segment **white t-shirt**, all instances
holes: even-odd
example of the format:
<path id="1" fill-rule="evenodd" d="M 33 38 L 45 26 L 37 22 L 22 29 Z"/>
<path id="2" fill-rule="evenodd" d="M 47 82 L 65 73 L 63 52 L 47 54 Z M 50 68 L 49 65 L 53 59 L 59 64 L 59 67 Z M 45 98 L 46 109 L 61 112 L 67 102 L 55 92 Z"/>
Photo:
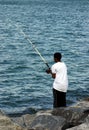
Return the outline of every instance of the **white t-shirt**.
<path id="1" fill-rule="evenodd" d="M 56 78 L 54 79 L 53 88 L 59 91 L 63 92 L 67 92 L 68 86 L 68 81 L 67 72 L 67 68 L 64 62 L 58 62 L 54 64 L 51 69 L 53 74 L 54 72 L 56 74 Z"/>

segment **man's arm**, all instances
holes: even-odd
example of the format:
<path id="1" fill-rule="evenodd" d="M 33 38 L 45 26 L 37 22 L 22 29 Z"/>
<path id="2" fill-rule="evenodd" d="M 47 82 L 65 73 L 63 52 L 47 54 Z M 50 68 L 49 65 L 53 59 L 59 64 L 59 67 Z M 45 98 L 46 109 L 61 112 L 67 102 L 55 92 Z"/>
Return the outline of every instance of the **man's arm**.
<path id="1" fill-rule="evenodd" d="M 55 79 L 56 78 L 56 74 L 55 73 L 51 73 L 53 79 L 54 78 Z"/>
<path id="2" fill-rule="evenodd" d="M 51 74 L 53 76 L 51 77 L 55 79 L 56 75 L 56 73 L 52 73 L 51 69 L 47 69 L 49 70 L 46 70 L 47 74 Z"/>

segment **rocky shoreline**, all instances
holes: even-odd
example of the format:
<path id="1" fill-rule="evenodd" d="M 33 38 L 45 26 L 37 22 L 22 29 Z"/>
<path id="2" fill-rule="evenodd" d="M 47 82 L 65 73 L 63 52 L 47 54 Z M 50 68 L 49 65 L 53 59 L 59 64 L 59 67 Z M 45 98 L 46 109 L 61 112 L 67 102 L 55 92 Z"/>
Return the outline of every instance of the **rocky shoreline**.
<path id="1" fill-rule="evenodd" d="M 11 117 L 5 114 L 4 112 L 0 111 L 0 130 L 89 130 L 89 98 L 85 99 L 72 106 L 64 108 L 58 108 L 51 110 L 40 111 L 35 114 L 26 114 L 21 116 L 15 117 Z"/>

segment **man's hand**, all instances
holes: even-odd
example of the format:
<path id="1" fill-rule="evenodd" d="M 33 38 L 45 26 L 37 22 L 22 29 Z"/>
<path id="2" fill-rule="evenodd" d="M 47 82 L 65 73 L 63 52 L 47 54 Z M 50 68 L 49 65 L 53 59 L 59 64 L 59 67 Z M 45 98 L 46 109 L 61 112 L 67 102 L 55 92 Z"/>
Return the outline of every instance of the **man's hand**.
<path id="1" fill-rule="evenodd" d="M 51 73 L 51 69 L 47 69 L 46 72 L 47 74 Z"/>
<path id="2" fill-rule="evenodd" d="M 51 74 L 53 76 L 51 77 L 55 79 L 56 75 L 55 73 L 52 73 L 51 69 L 47 69 L 46 72 L 47 74 Z"/>

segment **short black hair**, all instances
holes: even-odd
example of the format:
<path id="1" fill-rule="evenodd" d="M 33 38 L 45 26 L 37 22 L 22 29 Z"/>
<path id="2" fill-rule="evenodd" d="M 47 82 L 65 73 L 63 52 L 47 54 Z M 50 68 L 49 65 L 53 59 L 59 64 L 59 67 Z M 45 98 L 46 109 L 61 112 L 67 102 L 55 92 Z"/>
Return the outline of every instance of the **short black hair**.
<path id="1" fill-rule="evenodd" d="M 62 56 L 61 53 L 57 52 L 54 54 L 54 58 L 58 58 L 56 59 L 61 60 Z"/>

